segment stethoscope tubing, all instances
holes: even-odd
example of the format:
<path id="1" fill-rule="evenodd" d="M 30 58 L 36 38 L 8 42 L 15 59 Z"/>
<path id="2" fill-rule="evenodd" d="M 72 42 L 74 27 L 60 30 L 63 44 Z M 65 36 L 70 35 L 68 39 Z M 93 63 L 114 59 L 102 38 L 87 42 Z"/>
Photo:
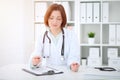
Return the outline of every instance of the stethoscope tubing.
<path id="1" fill-rule="evenodd" d="M 45 31 L 43 38 L 43 43 L 42 54 L 43 58 L 49 58 L 51 55 L 51 40 L 49 36 L 48 35 L 48 31 Z M 49 41 L 49 55 L 48 56 L 44 56 L 44 50 L 45 40 L 46 36 Z M 63 61 L 64 59 L 64 44 L 65 40 L 64 42 L 65 37 L 64 34 L 64 30 L 62 28 L 62 35 L 63 39 L 61 51 L 61 57 Z"/>

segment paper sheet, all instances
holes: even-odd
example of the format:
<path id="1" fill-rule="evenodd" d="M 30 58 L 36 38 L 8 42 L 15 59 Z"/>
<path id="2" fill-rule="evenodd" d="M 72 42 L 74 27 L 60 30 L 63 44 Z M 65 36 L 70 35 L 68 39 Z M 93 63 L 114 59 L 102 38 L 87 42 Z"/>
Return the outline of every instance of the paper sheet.
<path id="1" fill-rule="evenodd" d="M 58 70 L 53 67 L 48 66 L 44 67 L 37 68 L 35 69 L 31 69 L 31 68 L 27 66 L 27 67 L 22 68 L 22 70 L 29 73 L 37 76 L 41 76 L 45 73 L 51 70 L 53 70 L 55 73 L 60 74 L 64 72 L 59 70 Z"/>

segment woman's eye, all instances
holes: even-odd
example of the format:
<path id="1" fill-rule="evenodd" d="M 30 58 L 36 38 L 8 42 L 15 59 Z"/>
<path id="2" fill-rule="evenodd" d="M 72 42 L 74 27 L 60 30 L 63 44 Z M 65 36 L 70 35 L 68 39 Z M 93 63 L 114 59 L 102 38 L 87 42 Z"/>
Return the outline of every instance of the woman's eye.
<path id="1" fill-rule="evenodd" d="M 52 20 L 53 18 L 52 17 L 48 18 Z"/>
<path id="2" fill-rule="evenodd" d="M 62 19 L 58 19 L 56 20 L 60 20 Z"/>
<path id="3" fill-rule="evenodd" d="M 60 20 L 59 21 L 63 19 L 59 18 L 56 20 Z"/>

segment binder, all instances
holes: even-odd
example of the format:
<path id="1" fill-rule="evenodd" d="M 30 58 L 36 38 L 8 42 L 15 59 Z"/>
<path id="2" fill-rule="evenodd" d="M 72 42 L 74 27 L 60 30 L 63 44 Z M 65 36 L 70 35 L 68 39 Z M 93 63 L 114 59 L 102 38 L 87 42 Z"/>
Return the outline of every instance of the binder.
<path id="1" fill-rule="evenodd" d="M 114 25 L 109 25 L 109 44 L 116 44 L 116 26 Z"/>
<path id="2" fill-rule="evenodd" d="M 86 3 L 81 3 L 80 8 L 80 14 L 81 12 L 80 17 L 80 22 L 82 23 L 86 23 Z"/>
<path id="3" fill-rule="evenodd" d="M 120 45 L 120 25 L 116 25 L 116 30 L 117 40 L 116 38 L 117 45 Z"/>
<path id="4" fill-rule="evenodd" d="M 103 17 L 103 22 L 108 22 L 109 20 L 109 3 L 108 2 L 104 2 L 103 5 L 103 15 L 102 19 Z"/>
<path id="5" fill-rule="evenodd" d="M 67 21 L 70 21 L 71 19 L 71 12 L 70 8 L 71 10 L 70 5 L 68 1 L 65 2 L 61 2 L 61 3 L 64 7 L 66 13 L 67 19 Z"/>
<path id="6" fill-rule="evenodd" d="M 92 9 L 93 11 L 92 7 L 92 3 L 86 3 L 87 7 L 87 23 L 91 23 L 92 21 L 93 16 L 91 15 L 93 14 Z"/>
<path id="7" fill-rule="evenodd" d="M 100 21 L 100 3 L 93 3 L 93 13 L 94 17 L 93 18 L 93 22 L 96 23 Z"/>
<path id="8" fill-rule="evenodd" d="M 47 3 L 45 2 L 41 2 L 43 3 L 35 3 L 35 21 L 38 22 L 43 22 L 44 21 L 44 17 L 47 7 Z"/>

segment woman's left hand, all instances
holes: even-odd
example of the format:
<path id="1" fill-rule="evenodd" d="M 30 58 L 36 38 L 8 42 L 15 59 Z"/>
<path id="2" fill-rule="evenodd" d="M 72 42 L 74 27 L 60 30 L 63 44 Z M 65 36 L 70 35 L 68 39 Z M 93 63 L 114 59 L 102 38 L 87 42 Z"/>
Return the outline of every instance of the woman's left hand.
<path id="1" fill-rule="evenodd" d="M 70 65 L 70 69 L 75 72 L 77 72 L 79 68 L 79 64 L 77 63 L 73 63 Z"/>

